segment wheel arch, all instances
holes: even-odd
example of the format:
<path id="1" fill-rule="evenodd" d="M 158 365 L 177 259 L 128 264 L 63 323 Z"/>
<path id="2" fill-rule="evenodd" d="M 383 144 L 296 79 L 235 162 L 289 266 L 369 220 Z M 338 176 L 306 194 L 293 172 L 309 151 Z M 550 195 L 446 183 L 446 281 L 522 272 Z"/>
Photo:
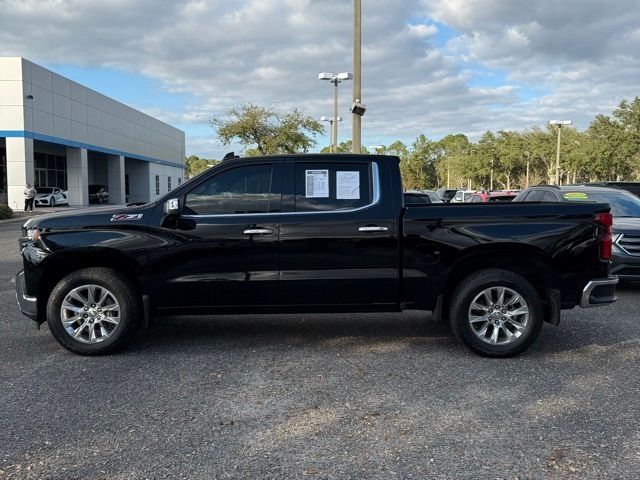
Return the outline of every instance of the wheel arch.
<path id="1" fill-rule="evenodd" d="M 141 278 L 141 265 L 133 258 L 117 250 L 106 248 L 99 248 L 93 247 L 84 249 L 76 249 L 54 253 L 45 258 L 38 267 L 42 272 L 42 276 L 38 286 L 37 299 L 38 319 L 45 320 L 47 303 L 54 287 L 66 276 L 76 271 L 86 268 L 99 267 L 113 270 L 126 277 L 136 289 L 137 293 L 142 296 L 145 292 Z"/>
<path id="2" fill-rule="evenodd" d="M 559 292 L 557 288 L 559 279 L 552 265 L 552 258 L 542 250 L 526 245 L 501 243 L 475 247 L 471 249 L 458 259 L 449 270 L 444 283 L 438 294 L 438 300 L 440 312 L 438 316 L 448 318 L 452 294 L 457 285 L 471 274 L 480 270 L 495 268 L 511 271 L 530 281 L 543 300 L 545 312 L 545 319 L 549 322 L 557 325 L 559 318 Z"/>

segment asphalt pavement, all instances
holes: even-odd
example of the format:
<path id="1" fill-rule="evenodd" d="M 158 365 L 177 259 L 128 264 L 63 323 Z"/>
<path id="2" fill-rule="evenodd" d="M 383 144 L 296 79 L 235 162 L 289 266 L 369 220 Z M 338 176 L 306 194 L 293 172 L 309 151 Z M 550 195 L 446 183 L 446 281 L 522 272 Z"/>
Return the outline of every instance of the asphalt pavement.
<path id="1" fill-rule="evenodd" d="M 567 311 L 559 328 L 546 325 L 537 343 L 523 356 L 505 360 L 482 359 L 459 345 L 445 325 L 433 323 L 424 313 L 336 315 L 264 315 L 163 319 L 127 352 L 100 358 L 78 357 L 57 346 L 45 324 L 40 331 L 17 310 L 11 278 L 21 266 L 16 246 L 20 223 L 0 224 L 0 478 L 67 479 L 131 479 L 304 478 L 573 479 L 640 478 L 640 285 L 622 285 L 616 305 L 598 309 Z"/>

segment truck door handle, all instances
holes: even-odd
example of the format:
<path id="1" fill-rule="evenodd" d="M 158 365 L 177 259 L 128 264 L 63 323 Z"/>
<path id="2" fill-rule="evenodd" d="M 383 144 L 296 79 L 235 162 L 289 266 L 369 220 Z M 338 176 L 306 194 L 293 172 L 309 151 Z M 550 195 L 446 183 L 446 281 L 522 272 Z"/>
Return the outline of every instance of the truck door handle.
<path id="1" fill-rule="evenodd" d="M 378 232 L 387 231 L 389 227 L 381 226 L 364 226 L 357 229 L 361 232 Z"/>
<path id="2" fill-rule="evenodd" d="M 268 235 L 272 234 L 275 230 L 268 228 L 251 228 L 249 229 L 245 229 L 243 232 L 244 235 Z"/>

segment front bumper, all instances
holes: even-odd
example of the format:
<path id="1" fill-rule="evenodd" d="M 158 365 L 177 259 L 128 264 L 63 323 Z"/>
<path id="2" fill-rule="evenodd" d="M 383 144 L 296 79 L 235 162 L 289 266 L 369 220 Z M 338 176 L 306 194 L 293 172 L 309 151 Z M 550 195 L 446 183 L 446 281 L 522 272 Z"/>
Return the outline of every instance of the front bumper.
<path id="1" fill-rule="evenodd" d="M 26 295 L 24 275 L 23 270 L 15 276 L 16 290 L 16 296 L 18 304 L 22 314 L 33 320 L 37 321 L 37 298 Z"/>
<path id="2" fill-rule="evenodd" d="M 588 308 L 607 305 L 616 301 L 615 288 L 619 281 L 618 277 L 614 276 L 610 276 L 605 279 L 590 280 L 585 286 L 582 292 L 580 304 L 581 308 Z"/>
<path id="3" fill-rule="evenodd" d="M 610 272 L 622 279 L 636 280 L 640 280 L 640 256 L 632 255 L 629 254 L 616 245 L 615 244 L 612 254 L 612 263 Z"/>

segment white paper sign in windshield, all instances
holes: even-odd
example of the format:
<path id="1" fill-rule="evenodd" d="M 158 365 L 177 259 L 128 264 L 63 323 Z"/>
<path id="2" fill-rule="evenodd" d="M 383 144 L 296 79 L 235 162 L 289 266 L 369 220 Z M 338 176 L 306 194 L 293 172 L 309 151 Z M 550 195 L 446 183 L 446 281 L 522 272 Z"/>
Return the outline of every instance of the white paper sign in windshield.
<path id="1" fill-rule="evenodd" d="M 360 171 L 336 171 L 336 199 L 360 199 Z"/>
<path id="2" fill-rule="evenodd" d="M 308 198 L 325 198 L 329 197 L 329 170 L 305 170 L 305 186 L 306 184 L 305 195 Z"/>

